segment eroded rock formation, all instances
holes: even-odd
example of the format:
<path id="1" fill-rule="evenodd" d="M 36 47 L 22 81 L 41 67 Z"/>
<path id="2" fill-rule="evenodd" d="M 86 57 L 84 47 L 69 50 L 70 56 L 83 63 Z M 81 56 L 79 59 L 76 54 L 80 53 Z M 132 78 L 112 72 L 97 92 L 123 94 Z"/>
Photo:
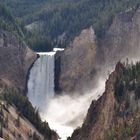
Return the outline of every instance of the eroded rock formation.
<path id="1" fill-rule="evenodd" d="M 103 71 L 107 71 L 110 69 L 107 67 L 114 67 L 118 61 L 123 60 L 129 59 L 130 58 L 136 60 L 134 59 L 139 59 L 140 49 L 140 9 L 138 6 L 137 8 L 133 8 L 126 11 L 115 16 L 109 28 L 106 32 L 104 38 L 100 39 L 101 40 L 96 41 L 96 37 L 93 29 L 91 28 L 83 30 L 80 35 L 76 37 L 71 45 L 72 46 L 68 48 L 55 60 L 59 61 L 60 65 L 59 71 L 57 77 L 57 82 L 58 88 L 62 89 L 64 91 L 72 91 L 77 89 L 81 89 L 86 82 L 86 85 L 93 75 L 91 77 L 91 74 L 95 73 L 95 70 L 100 71 L 98 70 L 103 69 Z"/>
<path id="2" fill-rule="evenodd" d="M 135 9 L 130 9 L 123 13 L 121 13 L 114 18 L 112 23 L 110 27 L 106 32 L 104 39 L 100 42 L 101 44 L 102 52 L 104 52 L 104 58 L 106 62 L 104 63 L 107 65 L 114 65 L 120 60 L 126 59 L 127 58 L 136 59 L 140 58 L 139 56 L 140 52 L 140 7 Z"/>
<path id="3" fill-rule="evenodd" d="M 59 77 L 59 87 L 64 91 L 72 91 L 78 89 L 80 89 L 90 78 L 90 76 L 93 71 L 95 67 L 96 46 L 96 39 L 94 31 L 92 27 L 91 28 L 83 30 L 80 35 L 76 37 L 71 45 L 72 46 L 68 48 L 59 56 L 61 57 L 57 57 L 57 60 L 60 59 L 60 72 L 61 70 Z"/>
<path id="4" fill-rule="evenodd" d="M 96 101 L 92 101 L 92 102 L 89 109 L 86 117 L 84 122 L 82 126 L 82 128 L 75 130 L 70 140 L 99 140 L 103 139 L 105 131 L 109 129 L 112 123 L 114 112 L 115 101 L 114 94 L 114 86 L 116 78 L 116 75 L 117 71 L 116 71 L 112 73 L 106 83 L 106 89 L 102 96 L 102 97 L 98 98 L 100 99 Z"/>
<path id="5" fill-rule="evenodd" d="M 13 85 L 22 90 L 24 90 L 26 87 L 26 80 L 29 68 L 30 68 L 33 63 L 36 59 L 36 54 L 31 51 L 26 45 L 26 44 L 15 37 L 15 36 L 8 32 L 1 30 L 0 31 L 0 79 L 2 79 L 6 82 Z"/>
<path id="6" fill-rule="evenodd" d="M 139 72 L 140 63 L 135 66 L 128 66 L 123 64 L 119 62 L 116 67 L 115 71 L 110 75 L 108 80 L 106 82 L 106 86 L 105 91 L 101 97 L 96 101 L 92 101 L 86 117 L 82 126 L 82 127 L 75 130 L 71 138 L 68 138 L 68 140 L 110 140 L 115 139 L 120 140 L 118 139 L 130 140 L 134 139 L 138 140 L 139 139 L 140 129 L 139 130 L 140 122 L 140 111 L 139 113 L 140 105 L 140 98 L 138 89 L 139 85 Z M 136 77 L 135 76 L 130 74 L 133 71 L 139 71 Z"/>

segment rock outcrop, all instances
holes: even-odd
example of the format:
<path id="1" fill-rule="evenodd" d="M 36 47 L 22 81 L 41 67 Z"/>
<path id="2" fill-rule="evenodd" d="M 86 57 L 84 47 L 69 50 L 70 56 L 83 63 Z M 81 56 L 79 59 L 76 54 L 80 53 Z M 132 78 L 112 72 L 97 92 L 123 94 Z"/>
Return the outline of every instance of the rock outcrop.
<path id="1" fill-rule="evenodd" d="M 135 66 L 125 66 L 119 62 L 116 67 L 115 71 L 110 75 L 108 80 L 106 82 L 106 86 L 105 91 L 101 97 L 96 101 L 92 101 L 86 117 L 82 127 L 75 130 L 71 138 L 68 138 L 68 140 L 110 140 L 115 139 L 120 140 L 118 139 L 130 140 L 134 139 L 138 140 L 140 132 L 139 125 L 140 127 L 140 113 L 139 111 L 140 107 L 139 102 L 140 104 L 140 97 L 139 95 L 137 96 L 138 93 L 137 90 L 139 86 L 138 80 L 140 79 L 139 72 L 135 78 L 134 74 L 132 79 L 132 75 L 127 73 L 129 70 L 130 74 L 132 71 L 136 71 L 140 68 L 140 63 Z M 132 82 L 135 83 L 132 87 Z"/>
<path id="2" fill-rule="evenodd" d="M 114 67 L 118 61 L 123 60 L 129 59 L 130 58 L 136 60 L 134 59 L 139 59 L 140 49 L 140 7 L 129 9 L 128 10 L 117 15 L 115 17 L 112 22 L 112 23 L 109 28 L 106 32 L 104 38 L 98 40 L 98 45 L 96 42 L 96 38 L 93 30 L 92 27 L 88 29 L 83 30 L 79 36 L 75 38 L 73 42 L 70 47 L 65 50 L 60 56 L 61 57 L 57 57 L 56 61 L 58 61 L 60 65 L 57 77 L 57 82 L 56 82 L 58 86 L 57 89 L 61 89 L 64 91 L 70 91 L 78 89 L 81 89 L 85 83 L 87 83 L 92 76 L 90 75 L 92 74 L 97 70 L 104 69 L 104 71 L 109 71 L 108 67 Z"/>
<path id="3" fill-rule="evenodd" d="M 71 140 L 102 140 L 104 136 L 105 131 L 109 129 L 112 124 L 114 113 L 115 100 L 114 95 L 114 86 L 116 78 L 117 71 L 116 73 L 116 71 L 112 73 L 109 78 L 106 82 L 105 92 L 103 94 L 97 101 L 92 101 L 92 102 L 88 111 L 87 115 L 83 124 L 82 127 L 74 131 L 74 132 L 71 138 L 68 139 Z"/>
<path id="4" fill-rule="evenodd" d="M 22 91 L 25 90 L 26 86 L 26 83 L 28 72 L 31 66 L 36 59 L 37 57 L 37 55 L 28 48 L 25 43 L 16 38 L 15 36 L 8 32 L 1 30 L 0 31 L 0 79 L 3 79 L 4 81 L 9 83 L 22 90 Z"/>
<path id="5" fill-rule="evenodd" d="M 135 59 L 139 59 L 140 49 L 140 7 L 135 8 L 129 9 L 125 12 L 121 13 L 114 18 L 112 23 L 110 27 L 106 32 L 104 39 L 100 42 L 101 44 L 101 46 L 100 46 L 104 55 L 105 64 L 108 65 L 114 66 L 119 60 L 123 60 L 127 58 Z M 103 60 L 100 61 L 104 62 Z"/>
<path id="6" fill-rule="evenodd" d="M 57 57 L 56 61 L 60 60 L 60 71 L 62 71 L 58 73 L 60 73 L 58 81 L 59 87 L 61 89 L 64 91 L 68 91 L 69 92 L 74 90 L 79 89 L 90 79 L 90 75 L 91 75 L 95 67 L 96 46 L 96 39 L 94 31 L 92 27 L 91 28 L 83 30 L 80 35 L 76 37 L 70 47 L 65 50 L 59 57 Z"/>

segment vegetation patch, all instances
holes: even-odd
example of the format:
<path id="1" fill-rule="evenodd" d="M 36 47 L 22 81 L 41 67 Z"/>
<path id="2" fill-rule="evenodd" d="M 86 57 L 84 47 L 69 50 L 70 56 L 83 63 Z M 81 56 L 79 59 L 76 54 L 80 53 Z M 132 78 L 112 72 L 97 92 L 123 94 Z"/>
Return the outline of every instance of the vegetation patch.
<path id="1" fill-rule="evenodd" d="M 56 132 L 50 129 L 50 128 L 47 122 L 42 122 L 42 121 L 39 114 L 38 110 L 32 107 L 31 103 L 29 102 L 27 97 L 23 96 L 17 89 L 11 88 L 7 88 L 4 92 L 3 96 L 3 100 L 7 101 L 8 104 L 15 105 L 17 109 L 20 113 L 21 116 L 23 116 L 29 120 L 36 128 L 45 138 L 47 138 L 51 139 L 52 135 L 56 135 Z"/>

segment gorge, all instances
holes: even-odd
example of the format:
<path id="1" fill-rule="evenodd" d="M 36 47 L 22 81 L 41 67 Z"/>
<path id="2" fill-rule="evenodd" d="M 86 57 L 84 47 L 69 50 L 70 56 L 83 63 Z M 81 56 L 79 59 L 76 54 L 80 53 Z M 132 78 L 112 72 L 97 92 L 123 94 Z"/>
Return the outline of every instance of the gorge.
<path id="1" fill-rule="evenodd" d="M 119 60 L 125 60 L 128 58 L 134 62 L 139 60 L 139 39 L 138 32 L 140 31 L 135 29 L 139 29 L 139 8 L 136 12 L 133 16 L 128 16 L 131 12 L 125 13 L 119 14 L 121 15 L 115 17 L 114 21 L 107 32 L 105 37 L 102 41 L 97 43 L 96 36 L 92 27 L 85 29 L 75 38 L 71 44 L 71 47 L 66 49 L 65 51 L 60 54 L 56 55 L 55 61 L 59 60 L 59 67 L 60 67 L 59 71 L 54 71 L 59 73 L 58 85 L 61 86 L 58 88 L 62 89 L 61 95 L 55 95 L 52 99 L 49 104 L 41 114 L 43 120 L 47 120 L 49 123 L 51 128 L 57 131 L 60 136 L 62 140 L 66 140 L 67 136 L 70 136 L 73 130 L 78 127 L 82 126 L 82 122 L 84 121 L 88 108 L 92 100 L 97 100 L 101 96 L 104 91 L 105 87 L 105 81 L 107 78 L 109 73 L 113 71 L 116 64 Z M 122 20 L 122 18 L 126 14 L 128 20 Z M 121 47 L 124 43 L 123 51 L 120 52 Z M 122 25 L 126 24 L 123 32 L 122 29 Z M 134 37 L 130 39 L 128 32 Z M 110 44 L 113 44 L 114 47 L 112 49 Z M 121 41 L 120 35 L 124 37 Z M 116 44 L 115 40 L 120 39 Z M 129 47 L 126 45 L 129 40 Z M 128 41 L 123 41 L 129 37 Z M 116 23 L 119 26 L 116 29 Z M 103 53 L 101 57 L 101 52 Z M 39 103 L 39 100 L 36 102 Z M 127 50 L 127 54 L 125 53 Z M 126 34 L 123 33 L 126 32 Z"/>
<path id="2" fill-rule="evenodd" d="M 140 9 L 139 0 L 131 0 L 127 1 L 123 0 L 115 1 L 78 0 L 71 0 L 68 2 L 64 0 L 55 0 L 46 2 L 46 0 L 40 0 L 40 3 L 36 0 L 21 0 L 23 1 L 14 0 L 11 4 L 9 0 L 0 0 L 0 2 L 8 4 L 3 6 L 0 5 L 0 139 L 9 140 L 59 140 L 57 139 L 67 140 L 139 140 L 140 136 L 140 44 Z M 5 8 L 8 5 L 17 17 L 13 18 Z M 22 4 L 22 8 L 12 9 L 12 8 Z M 35 14 L 33 17 L 31 13 Z"/>
<path id="3" fill-rule="evenodd" d="M 74 95 L 71 95 L 67 93 L 63 93 L 60 95 L 56 95 L 54 90 L 55 60 L 55 54 L 58 53 L 54 51 L 54 52 L 41 53 L 37 53 L 39 56 L 30 71 L 30 74 L 28 82 L 28 93 L 27 95 L 33 106 L 40 110 L 39 111 L 43 120 L 46 120 L 49 124 L 51 129 L 54 129 L 59 135 L 62 140 L 66 140 L 68 136 L 70 136 L 76 127 L 81 126 L 88 108 L 90 104 L 93 99 L 96 100 L 100 97 L 104 90 L 104 85 L 105 79 L 102 78 L 104 77 L 100 77 L 96 83 L 95 87 L 93 89 L 89 89 L 84 92 L 82 96 L 80 92 L 70 93 Z M 56 49 L 60 51 L 62 50 Z"/>
<path id="4" fill-rule="evenodd" d="M 34 106 L 34 107 L 38 108 L 43 119 L 49 122 L 51 128 L 57 131 L 60 136 L 64 140 L 69 136 L 70 136 L 73 131 L 76 127 L 81 126 L 88 108 L 92 99 L 98 99 L 102 93 L 104 89 L 104 85 L 105 79 L 104 77 L 99 77 L 92 89 L 89 88 L 85 89 L 87 84 L 84 87 L 84 83 L 90 81 L 91 71 L 94 70 L 95 64 L 96 45 L 94 29 L 91 26 L 90 28 L 83 30 L 80 35 L 76 37 L 73 43 L 71 48 L 67 48 L 64 52 L 63 49 L 55 48 L 53 52 L 43 53 L 38 53 L 39 57 L 34 64 L 30 71 L 30 74 L 28 82 L 28 93 L 27 95 L 29 99 Z M 54 95 L 55 86 L 59 85 L 62 90 L 60 95 Z M 78 91 L 82 85 L 81 91 Z M 56 61 L 60 59 L 59 63 Z M 54 77 L 54 76 L 58 76 L 60 78 Z M 57 78 L 57 85 L 55 80 Z M 56 71 L 59 67 L 61 68 Z M 84 59 L 79 59 L 84 57 Z M 83 63 L 85 65 L 83 68 Z"/>

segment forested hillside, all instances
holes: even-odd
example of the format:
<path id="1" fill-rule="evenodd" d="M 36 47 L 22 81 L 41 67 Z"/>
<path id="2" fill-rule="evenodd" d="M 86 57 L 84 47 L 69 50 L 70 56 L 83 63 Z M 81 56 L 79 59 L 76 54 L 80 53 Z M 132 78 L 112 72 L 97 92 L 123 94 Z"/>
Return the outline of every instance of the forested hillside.
<path id="1" fill-rule="evenodd" d="M 0 4 L 0 28 L 4 30 L 6 30 L 15 34 L 16 35 L 21 36 L 19 37 L 23 37 L 23 34 L 16 21 L 12 15 L 11 14 L 9 10 L 5 6 Z"/>
<path id="2" fill-rule="evenodd" d="M 128 64 L 128 63 L 121 65 L 121 68 L 119 68 L 119 72 L 116 78 L 115 87 L 115 97 L 117 101 L 117 105 L 115 106 L 115 110 L 117 118 L 113 126 L 112 127 L 106 134 L 105 140 L 114 140 L 116 139 L 114 138 L 127 140 L 133 138 L 131 139 L 139 140 L 140 136 L 140 131 L 139 127 L 140 123 L 140 100 L 140 63 L 138 62 L 135 64 Z"/>
<path id="3" fill-rule="evenodd" d="M 72 135 L 68 140 L 126 140 L 130 140 L 134 139 L 139 140 L 140 132 L 140 62 L 131 65 L 128 61 L 124 64 L 118 61 L 127 58 L 134 60 L 139 60 L 140 48 L 139 30 L 140 28 L 140 0 L 0 0 L 0 137 L 12 140 L 19 140 L 23 138 L 23 140 L 31 139 L 35 140 L 39 139 L 43 140 L 47 139 L 52 140 L 57 140 L 59 136 L 56 132 L 52 130 L 51 122 L 58 123 L 63 130 L 69 127 L 73 129 L 81 120 L 81 118 L 84 114 L 84 108 L 91 98 L 95 99 L 94 95 L 96 94 L 99 99 L 92 102 L 81 128 L 76 129 Z M 40 56 L 27 47 L 27 45 L 35 51 L 50 51 L 55 47 L 69 47 L 66 49 L 56 54 L 48 53 L 40 53 Z M 97 86 L 104 87 L 102 83 L 112 67 L 118 62 L 114 72 L 110 74 L 109 78 L 106 82 L 105 91 L 102 96 L 98 95 L 101 89 Z M 54 88 L 57 88 L 60 95 L 70 97 L 58 102 L 58 95 L 55 94 Z M 64 100 L 66 101 L 66 104 L 70 104 L 70 108 L 65 108 Z M 51 104 L 52 102 L 60 108 L 52 108 Z M 36 109 L 31 104 L 34 99 L 36 103 Z M 41 120 L 45 115 L 45 120 L 50 121 L 49 124 Z M 41 90 L 36 89 L 40 84 L 43 85 Z M 53 118 L 48 110 L 55 113 Z M 91 96 L 87 92 L 95 93 Z M 41 106 L 38 103 L 45 101 Z M 65 122 L 65 114 L 68 114 Z M 42 116 L 38 115 L 40 110 Z M 74 107 L 77 111 L 72 111 Z M 56 110 L 59 110 L 56 116 Z M 77 108 L 74 106 L 80 106 Z M 32 89 L 30 93 L 30 88 Z"/>
<path id="4" fill-rule="evenodd" d="M 98 37 L 103 37 L 105 30 L 108 28 L 112 21 L 112 18 L 118 13 L 124 11 L 131 11 L 135 10 L 135 9 L 140 2 L 139 0 L 128 0 L 130 1 L 122 0 L 117 1 L 115 0 L 73 0 L 69 1 L 61 0 L 31 0 L 29 1 L 25 0 L 19 1 L 21 0 L 12 0 L 12 2 L 9 0 L 0 0 L 1 1 L 7 5 L 20 24 L 25 27 L 25 26 L 32 32 L 26 32 L 26 36 L 27 40 L 31 46 L 35 49 L 42 48 L 43 50 L 47 49 L 44 47 L 50 47 L 51 49 L 51 45 L 55 46 L 54 41 L 52 45 L 52 40 L 56 39 L 57 40 L 59 36 L 59 39 L 63 37 L 64 39 L 63 47 L 66 47 L 69 43 L 75 36 L 81 32 L 81 30 L 90 26 L 93 25 L 94 28 Z"/>
<path id="5" fill-rule="evenodd" d="M 12 140 L 17 140 L 21 139 L 23 140 L 28 139 L 37 140 L 54 139 L 51 137 L 57 135 L 55 134 L 57 133 L 52 130 L 51 130 L 47 122 L 43 122 L 39 114 L 39 111 L 32 106 L 27 97 L 23 96 L 18 89 L 14 87 L 10 87 L 4 83 L 1 79 L 0 82 L 0 127 L 0 138 L 3 137 L 1 138 Z"/>

